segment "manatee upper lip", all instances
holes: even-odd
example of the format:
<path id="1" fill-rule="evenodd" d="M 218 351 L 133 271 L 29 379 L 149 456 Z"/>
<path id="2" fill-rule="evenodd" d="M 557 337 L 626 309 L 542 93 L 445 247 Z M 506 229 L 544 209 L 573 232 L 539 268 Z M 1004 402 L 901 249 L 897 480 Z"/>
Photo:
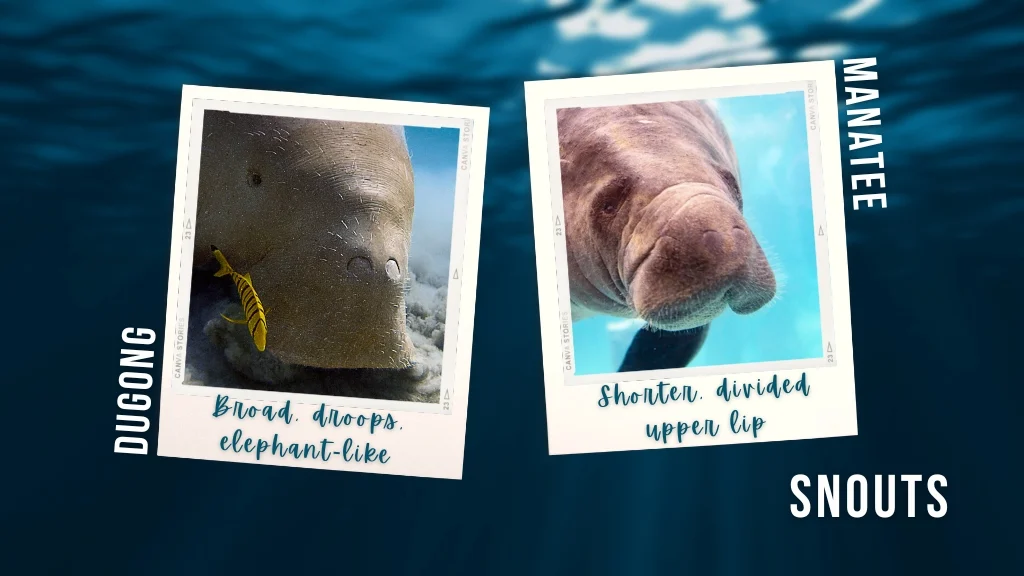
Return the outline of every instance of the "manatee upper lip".
<path id="1" fill-rule="evenodd" d="M 649 258 L 654 251 L 658 243 L 663 239 L 667 238 L 677 240 L 669 234 L 663 234 L 653 242 L 643 255 L 638 258 L 632 263 L 628 264 L 624 272 L 624 278 L 627 291 L 631 290 L 632 282 L 642 266 Z M 714 193 L 702 192 L 694 195 L 687 199 L 679 206 L 675 208 L 670 216 L 663 221 L 667 223 L 673 222 L 680 212 L 685 209 L 689 203 L 698 198 L 705 196 L 717 197 Z M 634 231 L 644 223 L 641 218 L 641 222 L 633 229 Z"/>
<path id="2" fill-rule="evenodd" d="M 625 271 L 625 282 L 627 290 L 631 296 L 633 281 L 636 275 L 642 266 L 653 253 L 657 242 L 661 240 L 661 237 L 652 244 L 650 249 L 645 252 L 641 257 L 636 260 L 635 264 Z"/>
<path id="3" fill-rule="evenodd" d="M 664 329 L 690 318 L 714 305 L 721 303 L 728 304 L 730 297 L 729 291 L 721 288 L 709 288 L 682 300 L 663 304 L 641 315 L 643 319 L 653 326 Z M 694 328 L 707 323 L 713 318 L 708 318 L 691 326 L 685 328 Z M 666 316 L 669 321 L 664 323 Z"/>
<path id="4" fill-rule="evenodd" d="M 705 310 L 710 306 L 720 303 L 731 306 L 735 299 L 735 288 L 727 279 L 720 279 L 716 284 L 702 289 L 697 292 L 681 298 L 664 302 L 649 310 L 641 310 L 637 308 L 632 292 L 632 281 L 640 271 L 655 250 L 657 243 L 666 238 L 674 238 L 667 236 L 663 236 L 656 241 L 650 250 L 639 259 L 629 278 L 630 302 L 631 306 L 639 317 L 655 327 L 667 328 L 666 323 L 661 321 L 666 317 L 672 318 L 667 324 L 670 326 Z M 708 323 L 702 322 L 692 327 Z M 713 319 L 709 317 L 707 321 Z"/>

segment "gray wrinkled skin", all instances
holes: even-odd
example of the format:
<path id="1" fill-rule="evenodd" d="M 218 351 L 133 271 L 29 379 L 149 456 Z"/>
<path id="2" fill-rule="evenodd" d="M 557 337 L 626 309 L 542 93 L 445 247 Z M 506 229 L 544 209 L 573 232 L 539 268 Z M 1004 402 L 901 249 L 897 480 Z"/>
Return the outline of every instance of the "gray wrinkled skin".
<path id="1" fill-rule="evenodd" d="M 267 353 L 281 363 L 316 368 L 404 368 L 410 365 L 414 348 L 406 330 L 405 289 L 410 281 L 408 262 L 414 205 L 413 173 L 402 127 L 206 111 L 204 119 L 193 274 L 209 274 L 216 269 L 209 246 L 217 245 L 237 272 L 249 274 L 267 312 Z"/>

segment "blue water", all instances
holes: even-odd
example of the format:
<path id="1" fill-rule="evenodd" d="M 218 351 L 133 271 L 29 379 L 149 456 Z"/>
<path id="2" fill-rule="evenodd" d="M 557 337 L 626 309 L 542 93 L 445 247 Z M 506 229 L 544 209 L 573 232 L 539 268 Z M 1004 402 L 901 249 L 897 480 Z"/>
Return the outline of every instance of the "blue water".
<path id="1" fill-rule="evenodd" d="M 769 305 L 750 315 L 738 316 L 729 309 L 713 321 L 704 345 L 688 366 L 715 366 L 817 358 L 822 356 L 821 298 L 819 294 L 808 143 L 803 91 L 779 94 L 712 99 L 733 143 L 739 163 L 745 218 L 768 258 L 776 275 L 777 295 Z M 643 321 L 600 316 L 573 323 L 573 342 L 577 360 L 576 375 L 616 373 L 634 335 L 643 325 Z"/>
<path id="2" fill-rule="evenodd" d="M 1024 28 L 1020 2 L 968 0 L 691 1 L 321 2 L 310 0 L 0 0 L 0 237 L 3 241 L 4 352 L 5 564 L 12 573 L 192 574 L 654 574 L 1004 574 L 1020 565 L 1019 427 L 1021 294 L 1024 130 L 1020 107 Z M 859 435 L 853 438 L 548 457 L 522 81 L 599 73 L 877 55 L 889 209 L 846 211 Z M 125 326 L 163 327 L 181 86 L 185 83 L 490 106 L 491 110 L 464 477 L 458 482 L 113 454 L 120 334 Z M 939 521 L 925 516 L 919 484 L 917 518 L 792 518 L 789 482 L 794 474 L 946 474 L 951 513 Z"/>
<path id="3" fill-rule="evenodd" d="M 414 172 L 415 196 L 412 236 L 410 251 L 410 267 L 415 271 L 431 273 L 442 279 L 447 279 L 451 251 L 460 129 L 450 128 L 429 128 L 405 126 L 405 134 Z"/>

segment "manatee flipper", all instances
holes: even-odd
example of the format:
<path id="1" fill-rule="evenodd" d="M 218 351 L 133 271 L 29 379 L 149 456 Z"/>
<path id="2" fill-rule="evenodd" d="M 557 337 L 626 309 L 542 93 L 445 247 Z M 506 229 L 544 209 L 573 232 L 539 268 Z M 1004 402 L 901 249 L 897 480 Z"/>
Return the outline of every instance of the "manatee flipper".
<path id="1" fill-rule="evenodd" d="M 644 328 L 637 332 L 632 341 L 619 368 L 618 372 L 628 372 L 669 369 L 686 367 L 698 353 L 707 337 L 709 324 L 696 329 L 683 331 L 654 331 Z"/>

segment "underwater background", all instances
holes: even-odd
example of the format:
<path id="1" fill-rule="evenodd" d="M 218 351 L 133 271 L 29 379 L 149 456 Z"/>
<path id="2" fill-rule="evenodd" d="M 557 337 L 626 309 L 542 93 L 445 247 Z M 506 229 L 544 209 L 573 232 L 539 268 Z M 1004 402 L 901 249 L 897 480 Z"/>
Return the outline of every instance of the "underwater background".
<path id="1" fill-rule="evenodd" d="M 415 275 L 446 293 L 452 244 L 460 129 L 451 128 L 431 128 L 407 126 L 404 129 L 414 175 L 414 195 L 415 201 L 409 263 Z M 443 294 L 440 300 L 442 307 L 446 299 Z"/>
<path id="2" fill-rule="evenodd" d="M 346 573 L 471 574 L 809 574 L 1011 573 L 1022 561 L 1016 530 L 1022 510 L 1018 478 L 1021 310 L 1024 123 L 1020 110 L 1024 25 L 1021 2 L 993 0 L 637 0 L 320 2 L 313 0 L 0 0 L 0 227 L 5 328 L 2 332 L 6 495 L 3 511 L 5 563 L 13 573 L 68 574 L 94 567 L 107 574 Z M 522 82 L 530 79 L 843 57 L 877 57 L 888 209 L 846 210 L 859 435 L 851 438 L 553 457 L 548 456 Z M 464 104 L 491 107 L 464 480 L 446 481 L 113 454 L 120 334 L 126 326 L 163 327 L 182 83 Z M 792 518 L 790 479 L 795 474 L 945 474 L 950 512 L 941 520 L 926 518 Z"/>
<path id="3" fill-rule="evenodd" d="M 725 126 L 734 147 L 739 165 L 744 217 L 773 268 L 777 286 L 775 298 L 768 305 L 749 315 L 737 315 L 728 308 L 712 322 L 705 343 L 687 367 L 714 366 L 821 358 L 823 354 L 821 316 L 812 197 L 807 125 L 803 91 L 763 95 L 709 99 Z M 573 341 L 577 375 L 613 373 L 617 371 L 636 332 L 644 326 L 643 320 L 618 318 L 600 315 L 573 322 Z"/>

